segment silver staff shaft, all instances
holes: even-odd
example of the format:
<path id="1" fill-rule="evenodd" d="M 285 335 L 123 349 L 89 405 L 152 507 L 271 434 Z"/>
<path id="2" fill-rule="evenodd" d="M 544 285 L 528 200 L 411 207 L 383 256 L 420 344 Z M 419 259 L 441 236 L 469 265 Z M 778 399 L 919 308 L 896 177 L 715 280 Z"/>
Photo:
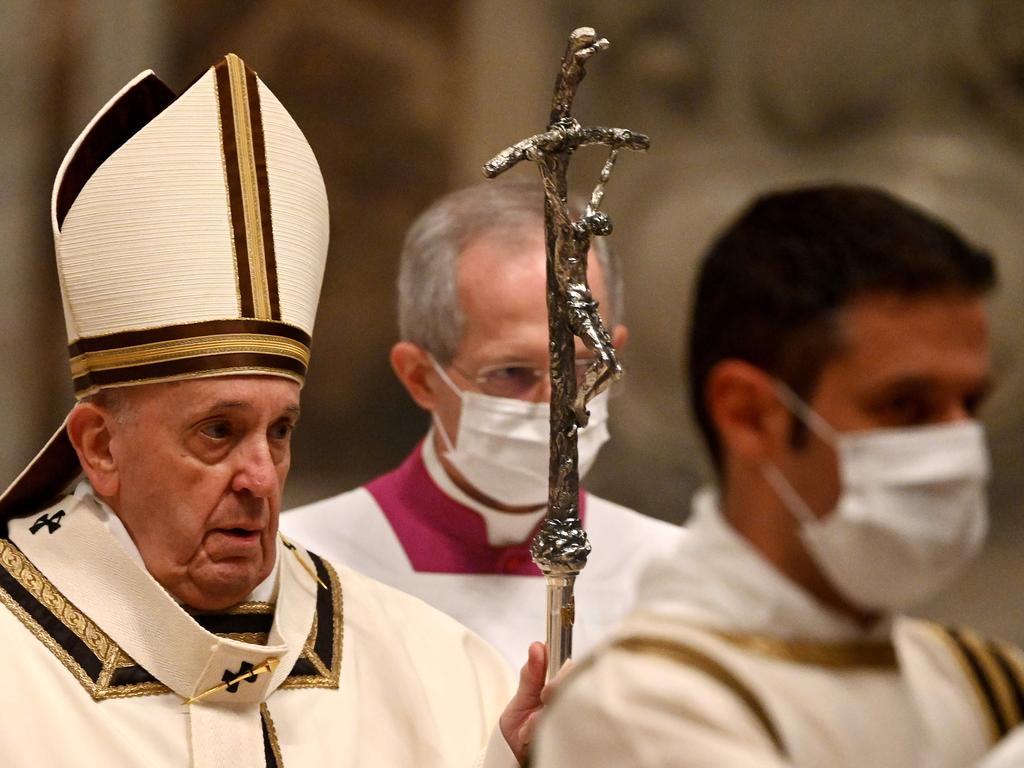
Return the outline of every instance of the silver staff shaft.
<path id="1" fill-rule="evenodd" d="M 572 632 L 575 615 L 574 588 L 576 574 L 552 574 L 547 576 L 547 636 L 548 658 L 546 678 L 549 682 L 572 655 Z"/>

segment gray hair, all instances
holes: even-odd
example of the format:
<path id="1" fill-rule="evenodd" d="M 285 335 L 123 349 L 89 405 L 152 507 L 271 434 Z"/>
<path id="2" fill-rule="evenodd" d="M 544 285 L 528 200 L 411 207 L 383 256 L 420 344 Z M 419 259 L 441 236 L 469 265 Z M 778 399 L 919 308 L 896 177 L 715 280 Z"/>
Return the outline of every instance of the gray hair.
<path id="1" fill-rule="evenodd" d="M 111 388 L 103 389 L 85 397 L 81 398 L 80 402 L 94 405 L 110 413 L 116 423 L 123 426 L 135 417 L 135 404 L 127 390 L 131 388 L 122 386 Z"/>
<path id="2" fill-rule="evenodd" d="M 464 320 L 457 296 L 457 272 L 460 255 L 466 247 L 485 236 L 499 235 L 514 242 L 543 230 L 543 194 L 540 181 L 486 181 L 440 197 L 414 221 L 406 235 L 400 261 L 398 281 L 398 321 L 401 338 L 419 345 L 442 363 L 451 362 L 462 336 Z M 592 244 L 607 290 L 609 305 L 603 315 L 610 328 L 623 317 L 623 291 L 620 264 L 602 237 L 595 237 Z M 584 205 L 572 198 L 571 204 L 582 211 Z"/>

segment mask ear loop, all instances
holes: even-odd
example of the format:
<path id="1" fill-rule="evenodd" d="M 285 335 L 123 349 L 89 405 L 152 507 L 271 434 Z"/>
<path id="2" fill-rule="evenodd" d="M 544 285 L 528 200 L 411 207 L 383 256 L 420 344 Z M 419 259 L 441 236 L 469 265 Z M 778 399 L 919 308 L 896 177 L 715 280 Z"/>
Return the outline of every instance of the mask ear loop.
<path id="1" fill-rule="evenodd" d="M 838 432 L 806 402 L 801 398 L 781 379 L 775 379 L 775 390 L 778 396 L 787 409 L 820 438 L 834 448 L 838 445 Z M 817 522 L 818 518 L 775 463 L 768 463 L 762 466 L 762 475 L 788 510 L 800 523 L 809 524 Z"/>
<path id="2" fill-rule="evenodd" d="M 454 455 L 455 451 L 454 445 L 447 431 L 437 416 L 436 411 L 432 411 L 431 414 L 432 421 L 438 432 L 445 447 L 446 455 Z M 444 383 L 462 400 L 463 392 L 452 380 L 439 364 L 432 354 L 427 353 L 433 367 Z"/>
<path id="3" fill-rule="evenodd" d="M 775 379 L 775 390 L 780 399 L 789 410 L 820 438 L 835 448 L 838 443 L 838 431 L 833 427 L 808 404 L 801 398 L 784 382 L 780 379 Z"/>
<path id="4" fill-rule="evenodd" d="M 762 466 L 762 475 L 788 510 L 798 522 L 805 524 L 815 523 L 818 519 L 809 506 L 775 464 L 770 462 Z"/>
<path id="5" fill-rule="evenodd" d="M 428 353 L 428 357 L 437 374 L 441 377 L 442 380 L 453 392 L 461 397 L 463 395 L 463 391 L 458 387 L 440 365 L 434 356 Z"/>

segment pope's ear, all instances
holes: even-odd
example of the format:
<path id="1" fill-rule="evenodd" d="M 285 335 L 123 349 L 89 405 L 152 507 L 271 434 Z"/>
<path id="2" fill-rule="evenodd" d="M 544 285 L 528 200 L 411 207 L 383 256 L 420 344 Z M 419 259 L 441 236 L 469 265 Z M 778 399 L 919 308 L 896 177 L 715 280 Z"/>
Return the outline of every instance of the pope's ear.
<path id="1" fill-rule="evenodd" d="M 408 341 L 399 341 L 391 348 L 390 360 L 393 371 L 414 401 L 425 410 L 434 410 L 437 401 L 436 390 L 439 380 L 428 353 L 416 344 Z"/>
<path id="2" fill-rule="evenodd" d="M 96 492 L 103 497 L 111 497 L 116 495 L 119 487 L 119 474 L 116 460 L 111 449 L 112 431 L 114 416 L 112 412 L 94 403 L 82 402 L 76 405 L 68 417 L 67 428 L 69 438 L 77 454 L 84 473 Z"/>
<path id="3" fill-rule="evenodd" d="M 750 465 L 759 466 L 772 459 L 777 451 L 785 447 L 789 424 L 788 414 L 775 394 L 772 377 L 757 367 L 738 359 L 726 359 L 716 364 L 711 370 L 706 381 L 704 393 L 706 407 L 719 438 L 725 458 Z"/>

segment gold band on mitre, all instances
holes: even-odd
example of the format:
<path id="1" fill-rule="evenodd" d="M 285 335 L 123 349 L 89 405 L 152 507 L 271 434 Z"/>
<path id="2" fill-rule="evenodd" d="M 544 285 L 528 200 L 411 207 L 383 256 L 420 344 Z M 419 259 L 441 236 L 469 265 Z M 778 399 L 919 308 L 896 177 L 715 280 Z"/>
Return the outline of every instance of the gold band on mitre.
<path id="1" fill-rule="evenodd" d="M 255 373 L 284 376 L 302 383 L 308 367 L 310 355 L 310 337 L 299 329 L 279 323 L 243 319 L 189 324 L 82 339 L 69 346 L 71 372 L 76 396 L 82 398 L 108 387 L 124 386 L 147 381 L 163 381 L 241 373 Z"/>

